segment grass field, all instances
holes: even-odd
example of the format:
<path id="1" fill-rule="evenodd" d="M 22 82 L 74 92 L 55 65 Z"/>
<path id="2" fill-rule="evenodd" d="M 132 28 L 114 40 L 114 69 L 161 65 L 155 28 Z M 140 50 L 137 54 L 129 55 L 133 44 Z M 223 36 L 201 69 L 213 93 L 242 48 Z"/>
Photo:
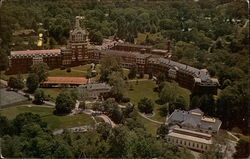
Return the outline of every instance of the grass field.
<path id="1" fill-rule="evenodd" d="M 60 92 L 65 91 L 72 90 L 75 88 L 39 88 L 44 91 L 45 95 L 49 95 L 50 96 L 50 100 L 54 102 L 56 101 L 56 99 Z"/>
<path id="2" fill-rule="evenodd" d="M 88 64 L 86 65 L 74 67 L 71 68 L 71 72 L 68 72 L 66 71 L 67 69 L 62 70 L 58 68 L 59 69 L 54 69 L 49 71 L 49 76 L 58 76 L 75 77 L 85 77 L 87 73 L 87 70 L 90 66 L 90 64 Z M 6 75 L 4 71 L 1 71 L 1 76 L 0 74 L 1 79 L 6 80 L 8 80 L 11 76 L 15 77 L 18 75 Z M 20 75 L 24 78 L 27 78 L 28 76 L 27 72 L 26 74 L 22 74 Z"/>
<path id="3" fill-rule="evenodd" d="M 7 80 L 11 77 L 17 77 L 17 75 L 9 75 L 5 74 L 5 71 L 1 71 L 0 78 L 4 80 L 9 81 Z M 20 74 L 22 78 L 27 78 L 28 76 L 28 74 Z"/>
<path id="4" fill-rule="evenodd" d="M 158 121 L 165 121 L 165 117 L 162 117 L 159 112 L 159 108 L 162 106 L 155 103 L 155 102 L 158 98 L 158 93 L 153 91 L 153 90 L 156 86 L 155 82 L 151 80 L 147 80 L 145 81 L 138 81 L 138 85 L 134 80 L 133 82 L 129 82 L 129 85 L 130 85 L 132 85 L 133 89 L 131 92 L 129 89 L 130 86 L 129 86 L 128 87 L 125 92 L 125 96 L 129 97 L 130 98 L 132 103 L 136 105 L 137 105 L 140 100 L 141 99 L 145 97 L 149 98 L 150 99 L 154 102 L 154 113 L 156 114 L 151 118 Z M 189 99 L 190 91 L 186 89 L 179 87 L 178 86 L 178 91 L 180 95 L 182 95 L 185 99 L 187 104 L 188 102 L 189 104 Z"/>
<path id="5" fill-rule="evenodd" d="M 70 115 L 64 116 L 57 116 L 53 114 L 54 108 L 42 107 L 34 106 L 30 107 L 26 106 L 20 106 L 18 107 L 11 107 L 0 111 L 0 114 L 5 116 L 9 119 L 14 119 L 17 115 L 21 113 L 30 112 L 35 114 L 39 114 L 42 118 L 42 119 L 48 123 L 48 127 L 52 129 L 53 130 L 57 129 L 74 127 L 84 125 L 91 125 L 95 124 L 93 119 L 88 115 L 84 114 L 80 114 L 69 116 Z"/>
<path id="6" fill-rule="evenodd" d="M 62 70 L 60 69 L 56 69 L 49 71 L 49 76 L 58 76 L 73 77 L 85 77 L 87 74 L 87 72 L 86 72 L 89 66 L 90 65 L 85 65 L 83 66 L 72 67 L 71 69 L 71 72 L 67 72 L 67 69 Z"/>
<path id="7" fill-rule="evenodd" d="M 137 119 L 139 122 L 143 124 L 147 131 L 148 132 L 154 136 L 156 135 L 157 130 L 160 126 L 160 124 L 157 124 L 150 121 L 142 117 L 138 114 Z"/>

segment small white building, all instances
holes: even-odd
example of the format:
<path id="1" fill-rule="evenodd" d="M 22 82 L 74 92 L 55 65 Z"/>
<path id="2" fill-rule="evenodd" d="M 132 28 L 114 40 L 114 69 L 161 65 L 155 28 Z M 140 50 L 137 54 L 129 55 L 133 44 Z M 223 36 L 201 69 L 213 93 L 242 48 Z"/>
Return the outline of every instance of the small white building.
<path id="1" fill-rule="evenodd" d="M 90 84 L 81 85 L 77 88 L 79 89 L 83 89 L 86 90 L 88 94 L 88 98 L 94 99 L 98 99 L 100 97 L 104 97 L 104 98 L 109 96 L 112 88 L 111 86 L 105 83 L 92 83 Z"/>

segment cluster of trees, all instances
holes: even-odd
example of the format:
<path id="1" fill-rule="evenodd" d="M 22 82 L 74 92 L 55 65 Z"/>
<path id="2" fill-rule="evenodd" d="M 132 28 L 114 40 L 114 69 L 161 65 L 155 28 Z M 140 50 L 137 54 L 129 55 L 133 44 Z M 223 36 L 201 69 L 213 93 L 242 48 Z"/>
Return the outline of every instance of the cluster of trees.
<path id="1" fill-rule="evenodd" d="M 45 63 L 37 63 L 39 64 L 35 64 L 31 66 L 31 71 L 28 76 L 27 78 L 26 85 L 28 89 L 28 92 L 32 93 L 36 92 L 35 91 L 39 86 L 39 84 L 47 79 L 49 68 L 47 64 Z"/>
<path id="2" fill-rule="evenodd" d="M 17 77 L 11 76 L 8 81 L 8 85 L 10 88 L 19 89 L 23 89 L 25 85 L 24 84 L 23 78 L 19 75 Z"/>
<path id="3" fill-rule="evenodd" d="M 45 63 L 38 63 L 40 64 L 35 64 L 31 66 L 31 70 L 28 76 L 26 81 L 26 85 L 25 85 L 23 77 L 20 75 L 15 76 L 11 76 L 8 81 L 8 85 L 10 88 L 19 89 L 21 90 L 22 89 L 26 86 L 28 90 L 26 90 L 30 93 L 34 93 L 35 91 L 39 86 L 39 84 L 47 79 L 49 68 L 47 64 Z"/>
<path id="4" fill-rule="evenodd" d="M 73 109 L 74 109 L 76 104 L 76 100 L 77 100 L 79 95 L 78 94 L 75 90 L 66 91 L 64 90 L 62 91 L 61 91 L 59 95 L 58 95 L 56 99 L 56 103 L 54 104 L 56 104 L 55 109 L 56 107 L 55 113 L 58 114 L 67 114 L 71 112 L 72 110 Z M 80 105 L 84 107 L 86 105 Z"/>
<path id="5" fill-rule="evenodd" d="M 110 98 L 105 101 L 103 102 L 96 102 L 93 106 L 93 110 L 97 110 L 102 112 L 111 118 L 113 122 L 118 123 L 118 124 L 122 122 L 124 118 L 123 116 L 123 112 L 122 112 L 121 108 L 119 108 L 117 103 L 116 103 L 114 99 Z"/>
<path id="6" fill-rule="evenodd" d="M 100 65 L 101 63 L 100 70 L 100 81 L 106 82 L 109 83 L 112 87 L 112 88 L 111 92 L 113 97 L 119 102 L 120 101 L 128 102 L 129 100 L 129 99 L 124 97 L 124 91 L 127 85 L 125 79 L 126 78 L 124 75 L 122 67 L 120 63 L 120 59 L 118 57 L 114 56 L 107 56 L 102 59 L 101 60 Z"/>
<path id="7" fill-rule="evenodd" d="M 154 105 L 153 101 L 151 101 L 151 100 L 147 98 L 145 98 L 141 99 L 138 103 L 138 107 L 139 111 L 147 114 L 151 113 L 152 114 L 153 113 L 153 109 Z"/>
<path id="8" fill-rule="evenodd" d="M 162 106 L 159 108 L 160 114 L 161 116 L 165 116 L 170 114 L 176 109 L 180 109 L 185 110 L 189 109 L 188 104 L 184 97 L 181 95 L 180 94 L 181 91 L 179 87 L 178 89 L 178 84 L 174 82 L 170 83 L 171 82 L 165 82 L 165 77 L 160 77 L 158 80 L 158 82 L 160 82 L 156 88 L 155 87 L 154 91 L 158 92 L 159 99 L 156 102 Z"/>
<path id="9" fill-rule="evenodd" d="M 14 120 L 9 120 L 5 117 L 0 115 L 0 134 L 2 145 L 4 145 L 1 152 L 4 157 L 15 158 L 27 157 L 38 158 L 185 158 L 193 158 L 193 156 L 187 151 L 176 146 L 166 144 L 161 138 L 157 140 L 149 134 L 142 128 L 135 125 L 129 127 L 127 126 L 118 126 L 112 129 L 109 124 L 104 123 L 98 124 L 95 130 L 90 130 L 85 133 L 72 133 L 65 131 L 63 134 L 54 136 L 51 130 L 47 127 L 47 123 L 43 122 L 40 116 L 29 113 L 25 113 L 23 114 L 19 114 Z"/>

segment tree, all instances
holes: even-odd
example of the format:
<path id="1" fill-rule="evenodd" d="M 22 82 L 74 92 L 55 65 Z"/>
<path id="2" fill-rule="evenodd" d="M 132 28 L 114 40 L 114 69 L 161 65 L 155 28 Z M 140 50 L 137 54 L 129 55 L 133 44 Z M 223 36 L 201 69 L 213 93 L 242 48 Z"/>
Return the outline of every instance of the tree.
<path id="1" fill-rule="evenodd" d="M 103 41 L 103 34 L 99 31 L 93 31 L 91 32 L 90 33 L 90 41 L 95 43 L 96 44 L 101 45 Z"/>
<path id="2" fill-rule="evenodd" d="M 29 75 L 27 79 L 26 84 L 26 85 L 28 89 L 29 92 L 32 93 L 38 88 L 39 84 L 39 79 L 38 75 L 37 75 L 33 73 L 29 74 Z"/>
<path id="3" fill-rule="evenodd" d="M 69 92 L 62 92 L 57 96 L 56 100 L 56 104 L 55 109 L 56 107 L 56 113 L 63 114 L 68 113 L 72 112 L 71 111 L 75 106 L 76 101 L 74 99 Z"/>
<path id="4" fill-rule="evenodd" d="M 148 114 L 148 113 L 152 113 L 153 112 L 153 108 L 154 104 L 153 103 L 150 99 L 146 98 L 144 98 L 140 100 L 138 104 L 138 108 L 140 111 L 141 112 Z"/>
<path id="5" fill-rule="evenodd" d="M 101 74 L 100 80 L 106 82 L 108 82 L 109 79 L 107 78 L 114 72 L 121 72 L 119 73 L 123 74 L 122 67 L 120 63 L 119 64 L 119 60 L 118 57 L 111 56 L 107 56 L 103 58 L 102 58 L 100 62 L 101 66 L 100 67 L 100 76 Z"/>
<path id="6" fill-rule="evenodd" d="M 114 97 L 117 101 L 121 101 L 124 97 L 123 92 L 124 94 L 124 90 L 126 86 L 126 84 L 121 73 L 119 72 L 114 72 L 108 77 L 109 81 L 108 81 L 109 83 L 112 87 L 111 92 Z"/>
<path id="7" fill-rule="evenodd" d="M 140 74 L 139 78 L 144 78 L 144 72 L 140 72 L 140 73 L 139 76 Z"/>
<path id="8" fill-rule="evenodd" d="M 34 98 L 35 98 L 33 102 L 36 104 L 40 104 L 39 105 L 44 103 L 45 95 L 43 90 L 39 89 L 37 89 L 34 94 Z"/>
<path id="9" fill-rule="evenodd" d="M 14 77 L 10 77 L 8 81 L 8 86 L 12 88 L 19 89 L 25 88 L 24 87 L 24 83 L 22 79 L 21 78 L 21 77 L 16 78 Z"/>
<path id="10" fill-rule="evenodd" d="M 159 137 L 163 139 L 164 139 L 167 134 L 168 134 L 169 130 L 169 129 L 168 125 L 164 124 L 160 124 L 162 125 L 157 129 L 157 135 L 161 136 Z"/>
<path id="11" fill-rule="evenodd" d="M 78 88 L 77 91 L 77 97 L 78 95 L 77 99 L 82 102 L 85 103 L 85 101 L 89 98 L 89 94 L 87 90 L 86 89 Z"/>
<path id="12" fill-rule="evenodd" d="M 114 121 L 115 123 L 119 123 L 118 124 L 122 122 L 123 118 L 123 115 L 121 109 L 118 107 L 114 107 L 114 110 L 113 108 L 112 112 L 110 116 L 113 122 Z"/>
<path id="13" fill-rule="evenodd" d="M 250 153 L 250 142 L 246 140 L 242 139 L 240 139 L 237 144 L 236 147 L 236 152 L 233 156 L 235 157 L 233 158 L 245 158 L 249 157 Z"/>
<path id="14" fill-rule="evenodd" d="M 40 116 L 36 114 L 33 114 L 29 112 L 30 113 L 24 113 L 17 115 L 15 119 L 14 119 L 12 123 L 13 123 L 13 126 L 15 134 L 17 134 L 21 133 L 21 131 L 25 125 L 32 123 L 36 123 L 37 124 L 41 126 L 39 127 L 45 128 L 47 127 L 47 123 L 42 121 Z"/>
<path id="15" fill-rule="evenodd" d="M 85 77 L 90 78 L 92 77 L 92 68 L 90 66 L 87 70 L 87 76 Z"/>
<path id="16" fill-rule="evenodd" d="M 113 121 L 116 123 L 121 123 L 121 122 L 123 119 L 123 115 L 121 110 L 118 106 L 118 105 L 115 101 L 114 99 L 110 98 L 108 99 L 104 102 L 101 104 L 103 105 L 100 110 L 104 109 L 103 110 L 104 113 L 105 111 L 105 114 L 109 116 L 112 120 Z"/>
<path id="17" fill-rule="evenodd" d="M 169 103 L 171 103 L 172 101 L 172 103 L 176 101 L 178 95 L 177 90 L 177 85 L 178 84 L 174 83 L 165 82 L 163 87 L 159 94 L 159 99 L 162 104 L 164 104 L 168 102 Z"/>
<path id="18" fill-rule="evenodd" d="M 160 115 L 164 117 L 168 115 L 170 111 L 169 108 L 169 103 L 167 103 L 165 104 L 159 108 Z"/>
<path id="19" fill-rule="evenodd" d="M 111 126 L 111 125 L 105 122 L 101 122 L 103 123 L 99 123 L 96 128 L 96 131 L 100 134 L 101 134 L 103 139 L 106 140 L 108 137 L 112 127 Z"/>
<path id="20" fill-rule="evenodd" d="M 39 63 L 37 64 L 33 64 L 31 67 L 31 72 L 35 74 L 39 77 L 39 82 L 45 81 L 48 75 L 48 72 L 49 68 L 47 64 L 45 63 Z"/>
<path id="21" fill-rule="evenodd" d="M 8 65 L 8 57 L 6 53 L 0 48 L 0 71 L 2 71 L 6 69 Z M 1 42 L 0 40 L 0 44 L 1 46 Z"/>
<path id="22" fill-rule="evenodd" d="M 130 116 L 130 115 L 134 110 L 134 105 L 131 103 L 130 103 L 125 107 L 127 108 L 123 109 L 123 114 L 125 118 L 131 117 Z"/>
<path id="23" fill-rule="evenodd" d="M 1 124 L 0 131 L 0 136 L 3 136 L 7 134 L 11 134 L 11 129 L 12 131 L 11 126 L 11 124 L 9 120 L 4 116 L 3 117 L 0 113 L 0 126 Z"/>
<path id="24" fill-rule="evenodd" d="M 137 69 L 136 65 L 132 65 L 132 66 L 129 71 L 128 78 L 130 79 L 134 79 L 135 78 L 137 73 Z"/>

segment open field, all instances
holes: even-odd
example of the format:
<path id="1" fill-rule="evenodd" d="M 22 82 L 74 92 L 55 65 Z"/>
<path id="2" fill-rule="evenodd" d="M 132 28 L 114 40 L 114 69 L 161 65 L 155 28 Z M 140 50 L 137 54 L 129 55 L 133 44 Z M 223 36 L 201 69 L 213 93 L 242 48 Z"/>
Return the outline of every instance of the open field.
<path id="1" fill-rule="evenodd" d="M 156 86 L 155 82 L 151 80 L 147 80 L 143 81 L 138 81 L 138 85 L 136 81 L 129 82 L 129 84 L 130 86 L 131 84 L 133 88 L 132 92 L 129 88 L 130 87 L 129 85 L 125 92 L 125 96 L 129 97 L 130 98 L 132 103 L 136 105 L 137 105 L 140 100 L 141 99 L 145 97 L 149 98 L 150 99 L 155 103 L 154 108 L 154 113 L 155 113 L 152 119 L 159 121 L 165 121 L 165 117 L 160 116 L 159 110 L 158 109 L 162 106 L 154 102 L 158 99 L 158 93 L 153 91 L 153 90 Z M 178 86 L 178 91 L 185 99 L 187 104 L 188 102 L 189 104 L 189 99 L 190 91 L 186 89 L 179 87 Z"/>
<path id="2" fill-rule="evenodd" d="M 49 76 L 59 76 L 74 77 L 85 77 L 87 74 L 87 69 L 91 66 L 89 65 L 82 65 L 84 66 L 71 67 L 71 72 L 67 72 L 67 69 L 62 70 L 60 69 L 56 69 L 49 71 Z"/>
<path id="3" fill-rule="evenodd" d="M 75 88 L 39 88 L 44 91 L 45 95 L 48 95 L 49 96 L 51 101 L 55 102 L 57 97 L 58 96 L 60 92 L 65 91 L 72 90 Z"/>
<path id="4" fill-rule="evenodd" d="M 87 70 L 90 66 L 90 64 L 87 64 L 87 65 L 72 67 L 71 68 L 71 72 L 67 72 L 66 70 L 68 69 L 61 70 L 60 68 L 51 70 L 49 72 L 49 76 L 58 76 L 75 77 L 85 77 L 87 73 Z M 18 75 L 6 75 L 4 71 L 1 71 L 1 79 L 6 80 L 7 80 L 12 76 L 16 77 Z M 24 74 L 22 74 L 20 75 L 24 78 L 27 78 L 28 77 L 28 73 Z"/>
<path id="5" fill-rule="evenodd" d="M 57 129 L 74 127 L 78 126 L 87 125 L 92 125 L 94 124 L 94 120 L 88 115 L 84 114 L 71 115 L 63 116 L 57 116 L 53 114 L 54 108 L 44 107 L 34 106 L 30 107 L 26 106 L 19 106 L 17 107 L 11 107 L 0 111 L 0 114 L 5 116 L 9 119 L 11 119 L 15 118 L 18 114 L 22 113 L 29 112 L 36 114 L 39 114 L 42 118 L 42 119 L 48 123 L 48 127 L 52 129 L 53 130 Z"/>
<path id="6" fill-rule="evenodd" d="M 11 77 L 17 77 L 17 73 L 16 75 L 9 75 L 5 74 L 5 71 L 1 71 L 1 73 L 0 78 L 4 80 L 9 81 L 7 80 Z M 27 72 L 26 74 L 20 74 L 22 78 L 27 78 L 28 76 Z"/>

